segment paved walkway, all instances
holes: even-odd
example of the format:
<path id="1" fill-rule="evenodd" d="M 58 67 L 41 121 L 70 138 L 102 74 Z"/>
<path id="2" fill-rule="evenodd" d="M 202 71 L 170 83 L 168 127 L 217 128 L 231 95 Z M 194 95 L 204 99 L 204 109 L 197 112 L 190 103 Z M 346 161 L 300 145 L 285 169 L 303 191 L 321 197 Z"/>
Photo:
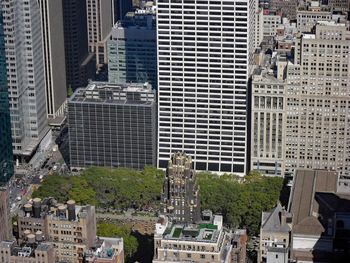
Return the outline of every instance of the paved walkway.
<path id="1" fill-rule="evenodd" d="M 158 217 L 152 216 L 154 215 L 133 215 L 130 213 L 119 214 L 107 213 L 96 213 L 96 217 L 99 219 L 103 219 L 122 220 L 129 220 L 148 221 L 157 221 Z"/>

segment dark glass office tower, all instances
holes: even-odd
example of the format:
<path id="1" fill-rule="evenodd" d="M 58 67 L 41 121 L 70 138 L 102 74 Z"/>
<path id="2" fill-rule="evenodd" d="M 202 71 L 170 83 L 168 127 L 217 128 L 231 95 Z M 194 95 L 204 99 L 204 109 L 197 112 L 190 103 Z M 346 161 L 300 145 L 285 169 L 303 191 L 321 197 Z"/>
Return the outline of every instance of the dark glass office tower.
<path id="1" fill-rule="evenodd" d="M 122 20 L 127 12 L 131 11 L 133 7 L 132 4 L 132 0 L 114 0 L 114 16 L 115 22 Z"/>
<path id="2" fill-rule="evenodd" d="M 7 79 L 6 66 L 4 38 L 3 27 L 2 10 L 0 4 L 0 185 L 7 183 L 13 174 L 13 159 L 12 146 L 11 127 L 9 105 L 8 96 Z"/>

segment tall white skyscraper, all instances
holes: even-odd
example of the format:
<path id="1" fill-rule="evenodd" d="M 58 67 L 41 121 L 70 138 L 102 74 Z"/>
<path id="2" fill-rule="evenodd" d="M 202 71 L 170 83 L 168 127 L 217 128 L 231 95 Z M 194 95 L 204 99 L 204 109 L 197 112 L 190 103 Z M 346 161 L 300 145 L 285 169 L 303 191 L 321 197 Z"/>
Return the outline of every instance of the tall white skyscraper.
<path id="1" fill-rule="evenodd" d="M 9 97 L 14 155 L 18 156 L 20 159 L 30 157 L 42 139 L 48 131 L 46 109 L 44 69 L 41 26 L 39 5 L 37 0 L 28 0 L 24 1 L 10 0 L 1 0 L 3 15 L 5 43 L 7 70 L 7 79 L 9 91 Z"/>
<path id="2" fill-rule="evenodd" d="M 158 0 L 157 14 L 158 54 L 158 96 L 159 100 L 158 135 L 158 167 L 165 168 L 172 153 L 180 151 L 185 152 L 193 157 L 194 169 L 243 174 L 247 171 L 247 88 L 250 69 L 251 52 L 254 47 L 254 33 L 255 1 L 243 0 Z"/>

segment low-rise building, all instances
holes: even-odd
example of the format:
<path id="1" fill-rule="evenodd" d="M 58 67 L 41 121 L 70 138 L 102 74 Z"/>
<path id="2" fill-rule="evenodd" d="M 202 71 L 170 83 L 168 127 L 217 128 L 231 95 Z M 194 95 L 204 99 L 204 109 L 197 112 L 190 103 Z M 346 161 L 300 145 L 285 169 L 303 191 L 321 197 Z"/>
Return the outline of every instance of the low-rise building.
<path id="1" fill-rule="evenodd" d="M 197 224 L 187 224 L 173 223 L 165 217 L 161 217 L 156 226 L 156 230 L 154 238 L 155 247 L 153 263 L 168 262 L 180 262 L 184 261 L 199 262 L 213 262 L 227 263 L 231 262 L 232 252 L 232 246 L 231 242 L 232 238 L 232 233 L 228 232 L 223 226 L 222 216 L 215 215 L 208 218 L 210 219 Z"/>
<path id="2" fill-rule="evenodd" d="M 290 235 L 292 223 L 292 215 L 283 208 L 279 202 L 276 207 L 269 212 L 263 212 L 261 221 L 259 249 L 258 262 L 279 263 L 287 263 L 289 253 Z"/>
<path id="3" fill-rule="evenodd" d="M 338 193 L 338 175 L 335 171 L 317 170 L 297 170 L 294 179 L 293 185 L 290 196 L 288 209 L 293 215 L 293 223 L 291 235 L 291 252 L 290 257 L 293 262 L 330 262 L 348 262 L 350 235 L 350 193 Z"/>
<path id="4" fill-rule="evenodd" d="M 54 199 L 50 198 L 42 200 L 36 197 L 32 202 L 24 205 L 23 209 L 20 213 L 17 221 L 18 227 L 19 245 L 27 241 L 29 235 L 34 236 L 37 242 L 47 242 L 52 243 L 55 249 L 55 260 L 65 262 L 82 262 L 85 252 L 94 246 L 96 238 L 96 226 L 95 207 L 90 205 L 84 206 L 77 206 L 73 200 L 68 201 L 66 205 L 57 203 Z"/>
<path id="5" fill-rule="evenodd" d="M 234 263 L 245 263 L 246 261 L 246 249 L 248 237 L 247 232 L 245 229 L 238 229 L 233 232 L 233 237 L 231 242 L 232 244 L 232 254 L 231 252 L 232 257 L 231 262 Z"/>
<path id="6" fill-rule="evenodd" d="M 90 250 L 85 253 L 85 262 L 88 263 L 123 263 L 124 261 L 124 250 L 123 239 L 121 238 L 98 238 L 95 244 L 93 249 Z"/>
<path id="7" fill-rule="evenodd" d="M 17 245 L 15 241 L 4 241 L 0 242 L 0 262 L 15 263 L 21 262 L 22 263 L 55 263 L 54 248 L 52 244 L 46 243 L 35 243 L 35 235 L 33 241 L 31 235 L 25 244 L 24 242 L 21 246 Z"/>

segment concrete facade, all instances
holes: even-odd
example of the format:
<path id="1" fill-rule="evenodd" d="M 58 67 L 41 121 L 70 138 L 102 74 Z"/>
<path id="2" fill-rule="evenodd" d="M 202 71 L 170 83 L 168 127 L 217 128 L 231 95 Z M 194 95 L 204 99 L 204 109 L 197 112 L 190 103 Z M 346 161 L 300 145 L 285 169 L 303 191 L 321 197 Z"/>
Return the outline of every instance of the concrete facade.
<path id="1" fill-rule="evenodd" d="M 349 178 L 350 172 L 347 164 L 350 160 L 349 138 L 349 114 L 350 104 L 348 87 L 350 86 L 350 59 L 349 55 L 350 45 L 350 35 L 345 24 L 339 24 L 332 22 L 319 22 L 314 34 L 305 34 L 297 39 L 295 57 L 295 64 L 288 67 L 287 79 L 288 83 L 286 109 L 287 116 L 286 127 L 286 170 L 290 172 L 297 168 L 327 169 L 338 171 L 341 177 Z"/>
<path id="2" fill-rule="evenodd" d="M 0 261 L 10 263 L 19 263 L 17 262 L 26 263 L 55 263 L 54 248 L 52 244 L 44 243 L 38 244 L 32 243 L 21 246 L 16 245 L 15 241 L 4 241 L 0 243 Z"/>
<path id="3" fill-rule="evenodd" d="M 211 222 L 195 225 L 188 225 L 174 224 L 168 221 L 167 217 L 163 217 L 156 225 L 156 230 L 154 238 L 155 248 L 153 263 L 170 262 L 179 262 L 190 261 L 196 263 L 203 263 L 208 262 L 219 263 L 227 263 L 232 262 L 232 245 L 231 243 L 232 235 L 222 227 L 222 217 L 215 223 Z"/>
<path id="4" fill-rule="evenodd" d="M 289 257 L 290 238 L 290 234 L 292 227 L 292 215 L 283 208 L 279 202 L 276 207 L 269 212 L 262 212 L 262 224 L 260 230 L 260 237 L 258 258 L 258 262 L 279 263 L 286 263 Z"/>
<path id="5" fill-rule="evenodd" d="M 8 190 L 5 188 L 0 186 L 0 237 L 0 241 L 7 240 L 11 239 L 12 233 L 12 228 L 10 212 Z"/>
<path id="6" fill-rule="evenodd" d="M 284 127 L 286 119 L 285 108 L 285 101 L 286 83 L 282 80 L 267 72 L 260 72 L 262 73 L 253 75 L 252 86 L 252 122 L 251 129 L 252 133 L 251 154 L 251 170 L 257 170 L 266 175 L 283 176 L 285 169 L 284 150 L 285 131 Z"/>
<path id="7" fill-rule="evenodd" d="M 42 38 L 43 43 L 44 65 L 46 92 L 46 100 L 47 114 L 48 118 L 53 119 L 57 117 L 63 116 L 67 97 L 66 76 L 66 72 L 64 42 L 63 15 L 63 0 L 40 0 L 39 2 L 41 18 Z"/>
<path id="8" fill-rule="evenodd" d="M 105 50 L 104 46 L 105 38 L 109 35 L 114 23 L 114 0 L 86 0 L 87 16 L 87 24 L 88 42 L 89 52 L 96 54 L 96 65 L 98 69 L 104 62 L 104 58 L 101 62 L 99 54 L 100 53 L 104 54 Z"/>
<path id="9" fill-rule="evenodd" d="M 55 262 L 82 262 L 85 252 L 95 245 L 96 237 L 96 227 L 95 206 L 76 206 L 74 201 L 70 200 L 66 205 L 58 204 L 53 198 L 42 200 L 37 198 L 31 203 L 27 203 L 18 217 L 18 236 L 21 243 L 26 242 L 29 235 L 33 235 L 38 243 L 43 241 L 54 244 L 54 249 L 55 256 L 53 256 Z"/>

